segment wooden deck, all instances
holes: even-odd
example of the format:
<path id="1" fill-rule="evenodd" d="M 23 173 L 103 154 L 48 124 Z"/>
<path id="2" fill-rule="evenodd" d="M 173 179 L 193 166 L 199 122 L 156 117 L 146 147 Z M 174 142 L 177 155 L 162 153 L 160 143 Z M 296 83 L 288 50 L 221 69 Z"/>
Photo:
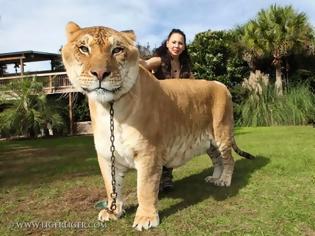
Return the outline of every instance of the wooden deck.
<path id="1" fill-rule="evenodd" d="M 66 93 L 77 92 L 71 84 L 67 76 L 66 72 L 55 72 L 57 73 L 29 74 L 31 75 L 18 76 L 0 77 L 0 86 L 9 83 L 14 80 L 25 78 L 27 79 L 31 79 L 35 76 L 39 81 L 43 82 L 44 88 L 43 88 L 45 93 L 48 94 L 55 94 Z"/>

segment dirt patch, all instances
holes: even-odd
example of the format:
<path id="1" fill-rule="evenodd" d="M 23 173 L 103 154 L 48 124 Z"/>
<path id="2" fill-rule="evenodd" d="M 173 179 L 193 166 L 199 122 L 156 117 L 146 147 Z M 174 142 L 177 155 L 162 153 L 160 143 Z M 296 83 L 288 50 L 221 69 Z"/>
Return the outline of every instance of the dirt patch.
<path id="1" fill-rule="evenodd" d="M 68 209 L 70 211 L 80 212 L 84 211 L 88 211 L 94 208 L 97 202 L 103 200 L 107 200 L 106 195 L 105 189 L 101 188 L 91 187 L 79 187 L 70 190 L 63 195 L 60 205 L 58 203 L 58 208 Z M 128 191 L 123 193 L 124 208 L 128 211 L 131 207 L 131 211 L 137 204 L 137 197 L 135 191 Z"/>
<path id="2" fill-rule="evenodd" d="M 81 210 L 86 210 L 94 207 L 94 205 L 96 202 L 101 200 L 105 198 L 106 194 L 104 189 L 97 188 L 83 187 L 80 187 L 72 189 L 65 193 L 62 199 L 64 203 L 68 208 L 83 211 Z"/>
<path id="3" fill-rule="evenodd" d="M 16 148 L 8 150 L 9 151 L 3 151 L 0 156 L 2 161 L 12 161 L 13 157 L 14 159 L 14 161 L 18 161 L 20 159 L 24 160 L 28 158 L 41 157 L 51 156 L 51 152 L 52 151 L 44 148 L 36 148 L 20 147 L 16 147 Z"/>
<path id="4" fill-rule="evenodd" d="M 313 229 L 309 226 L 305 224 L 302 224 L 300 227 L 301 231 L 303 232 L 305 236 L 314 236 L 315 234 L 315 230 Z"/>
<path id="5" fill-rule="evenodd" d="M 15 209 L 10 213 L 15 214 L 33 211 L 38 218 L 47 218 L 44 216 L 58 216 L 62 212 L 69 211 L 80 212 L 90 210 L 94 208 L 95 203 L 105 198 L 105 190 L 99 188 L 85 187 L 80 187 L 74 188 L 66 192 L 61 196 L 52 201 L 48 199 L 42 202 L 38 202 L 38 199 L 32 193 L 29 197 L 21 199 L 16 199 L 17 205 Z"/>

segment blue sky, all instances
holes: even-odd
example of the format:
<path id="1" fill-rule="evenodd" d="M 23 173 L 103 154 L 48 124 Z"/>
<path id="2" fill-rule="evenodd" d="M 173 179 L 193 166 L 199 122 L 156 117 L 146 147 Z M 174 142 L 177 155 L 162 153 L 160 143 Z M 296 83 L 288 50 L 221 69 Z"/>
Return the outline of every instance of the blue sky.
<path id="1" fill-rule="evenodd" d="M 120 30 L 133 29 L 136 33 L 138 42 L 143 45 L 150 43 L 151 47 L 159 46 L 161 42 L 172 28 L 180 28 L 186 33 L 188 41 L 192 41 L 196 33 L 208 30 L 230 29 L 238 25 L 245 23 L 250 19 L 255 17 L 260 9 L 267 8 L 272 4 L 287 5 L 291 4 L 298 12 L 305 12 L 309 18 L 311 24 L 315 27 L 315 0 L 209 0 L 113 0 L 0 0 L 0 53 L 29 50 L 57 53 L 59 48 L 65 43 L 64 27 L 68 21 L 74 21 L 83 27 L 87 26 L 102 25 Z"/>

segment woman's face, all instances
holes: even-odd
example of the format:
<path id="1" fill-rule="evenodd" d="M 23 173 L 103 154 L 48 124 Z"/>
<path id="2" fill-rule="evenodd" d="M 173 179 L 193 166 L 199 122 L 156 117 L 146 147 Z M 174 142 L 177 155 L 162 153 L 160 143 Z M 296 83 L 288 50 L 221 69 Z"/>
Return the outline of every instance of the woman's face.
<path id="1" fill-rule="evenodd" d="M 178 57 L 185 49 L 185 45 L 184 38 L 181 34 L 177 33 L 173 33 L 167 41 L 166 45 L 172 57 Z"/>

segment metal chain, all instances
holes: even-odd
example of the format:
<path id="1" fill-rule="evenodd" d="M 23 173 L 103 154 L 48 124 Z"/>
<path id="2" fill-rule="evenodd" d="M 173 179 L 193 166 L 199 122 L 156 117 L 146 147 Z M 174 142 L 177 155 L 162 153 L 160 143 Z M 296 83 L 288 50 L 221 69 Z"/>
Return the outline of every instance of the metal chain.
<path id="1" fill-rule="evenodd" d="M 111 154 L 111 167 L 112 185 L 112 192 L 109 196 L 113 199 L 112 200 L 110 207 L 106 210 L 110 213 L 112 213 L 116 210 L 117 206 L 116 204 L 117 194 L 116 189 L 115 170 L 115 156 L 114 151 L 115 153 L 115 147 L 114 143 L 115 139 L 114 132 L 114 115 L 113 102 L 111 102 L 110 105 L 110 131 L 111 133 L 110 138 L 111 144 L 110 148 Z"/>

